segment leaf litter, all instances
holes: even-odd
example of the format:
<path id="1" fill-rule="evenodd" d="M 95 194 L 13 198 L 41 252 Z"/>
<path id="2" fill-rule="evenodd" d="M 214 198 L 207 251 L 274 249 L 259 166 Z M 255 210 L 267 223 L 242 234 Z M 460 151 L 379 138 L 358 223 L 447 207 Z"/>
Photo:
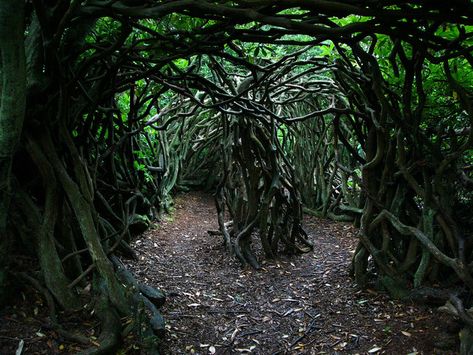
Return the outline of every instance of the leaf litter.
<path id="1" fill-rule="evenodd" d="M 314 245 L 314 252 L 292 257 L 282 257 L 273 261 L 263 261 L 261 249 L 255 242 L 254 248 L 262 263 L 262 270 L 243 269 L 224 249 L 221 237 L 207 231 L 218 229 L 213 197 L 197 191 L 177 196 L 175 203 L 176 207 L 173 218 L 161 222 L 158 229 L 147 231 L 134 246 L 139 257 L 139 261 L 128 261 L 129 267 L 140 277 L 167 293 L 167 301 L 162 310 L 169 327 L 163 351 L 169 354 L 188 354 L 191 348 L 194 354 L 315 354 L 319 353 L 376 354 L 427 354 L 439 352 L 433 340 L 447 337 L 443 325 L 452 322 L 449 318 L 427 307 L 402 303 L 391 299 L 381 292 L 373 289 L 360 290 L 349 275 L 352 252 L 356 247 L 356 230 L 349 224 L 338 223 L 306 216 L 305 227 Z M 440 349 L 442 354 L 455 354 L 457 344 L 450 344 L 451 349 Z"/>
<path id="2" fill-rule="evenodd" d="M 142 281 L 164 290 L 167 295 L 167 301 L 162 311 L 167 323 L 167 332 L 163 350 L 164 354 L 339 354 L 436 354 L 458 354 L 458 325 L 450 318 L 426 307 L 401 303 L 372 288 L 360 290 L 349 276 L 350 259 L 356 246 L 355 229 L 347 224 L 336 223 L 311 217 L 306 218 L 305 227 L 315 245 L 313 252 L 295 257 L 282 257 L 277 260 L 264 262 L 260 271 L 244 269 L 227 254 L 218 235 L 208 235 L 207 230 L 217 230 L 216 215 L 213 198 L 207 194 L 194 192 L 177 197 L 174 218 L 164 218 L 157 229 L 151 230 L 136 239 L 133 245 L 139 257 L 137 261 L 124 261 Z M 24 354 L 76 353 L 84 347 L 65 342 L 58 334 L 44 326 L 48 316 L 47 305 L 35 291 L 19 296 L 15 305 L 6 307 L 0 315 L 0 354 L 13 354 L 24 341 Z M 61 322 L 95 340 L 96 322 L 80 319 L 74 313 Z M 255 243 L 256 252 L 261 254 L 260 247 Z M 127 348 L 140 350 L 132 344 Z M 32 261 L 24 260 L 25 265 Z"/>

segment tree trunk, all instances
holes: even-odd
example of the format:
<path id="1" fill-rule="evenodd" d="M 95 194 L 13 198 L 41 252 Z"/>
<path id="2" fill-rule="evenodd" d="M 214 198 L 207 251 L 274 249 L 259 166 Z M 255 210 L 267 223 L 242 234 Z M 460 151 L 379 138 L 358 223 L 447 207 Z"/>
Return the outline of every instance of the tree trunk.
<path id="1" fill-rule="evenodd" d="M 8 239 L 6 233 L 7 220 L 11 195 L 11 169 L 13 156 L 20 137 L 24 118 L 26 95 L 26 80 L 24 38 L 24 2 L 16 0 L 1 0 L 0 5 L 0 73 L 1 77 L 0 88 L 0 304 L 5 295 L 6 270 L 8 263 Z"/>

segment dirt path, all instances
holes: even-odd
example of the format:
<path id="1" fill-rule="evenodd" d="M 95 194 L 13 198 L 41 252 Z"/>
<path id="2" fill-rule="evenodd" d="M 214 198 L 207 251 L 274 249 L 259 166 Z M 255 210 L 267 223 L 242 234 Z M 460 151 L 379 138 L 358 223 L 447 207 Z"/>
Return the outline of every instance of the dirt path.
<path id="1" fill-rule="evenodd" d="M 177 197 L 174 218 L 161 224 L 156 230 L 150 231 L 134 243 L 140 260 L 128 265 L 141 279 L 166 291 L 169 299 L 162 312 L 167 321 L 168 332 L 165 350 L 168 354 L 194 353 L 199 354 L 229 354 L 251 352 L 257 354 L 313 354 L 356 353 L 415 354 L 450 353 L 444 350 L 434 349 L 434 343 L 446 343 L 445 326 L 453 327 L 442 316 L 419 306 L 400 304 L 372 290 L 359 291 L 348 274 L 348 267 L 355 242 L 352 227 L 311 218 L 306 219 L 306 228 L 315 244 L 314 253 L 265 263 L 262 271 L 244 270 L 225 253 L 219 236 L 210 236 L 206 231 L 217 228 L 213 201 L 210 196 L 198 193 L 191 193 Z"/>

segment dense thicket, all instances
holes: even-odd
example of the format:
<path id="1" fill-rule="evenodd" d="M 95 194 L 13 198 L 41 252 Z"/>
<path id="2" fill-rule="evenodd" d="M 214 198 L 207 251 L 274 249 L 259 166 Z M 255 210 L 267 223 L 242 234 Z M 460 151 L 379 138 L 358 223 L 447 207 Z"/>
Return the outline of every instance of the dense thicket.
<path id="1" fill-rule="evenodd" d="M 359 227 L 359 242 L 351 269 L 360 286 L 374 279 L 396 297 L 417 297 L 424 294 L 450 301 L 451 308 L 467 325 L 462 335 L 465 354 L 471 346 L 473 320 L 466 310 L 473 285 L 472 209 L 473 205 L 473 86 L 473 3 L 460 0 L 440 4 L 429 1 L 320 0 L 174 1 L 131 1 L 5 0 L 0 3 L 0 103 L 0 251 L 0 296 L 5 300 L 17 279 L 39 288 L 50 302 L 52 324 L 59 329 L 53 305 L 77 310 L 89 300 L 77 298 L 78 291 L 92 283 L 96 311 L 103 324 L 102 352 L 117 345 L 121 317 L 129 317 L 137 330 L 147 314 L 150 330 L 141 333 L 143 341 L 162 333 L 164 325 L 157 308 L 164 301 L 161 292 L 138 284 L 116 256 L 134 257 L 127 242 L 170 206 L 171 191 L 176 188 L 203 187 L 215 190 L 220 229 L 226 248 L 245 264 L 260 266 L 251 246 L 258 240 L 266 257 L 276 257 L 281 250 L 290 253 L 307 252 L 312 247 L 301 225 L 302 210 L 339 220 L 353 220 Z"/>

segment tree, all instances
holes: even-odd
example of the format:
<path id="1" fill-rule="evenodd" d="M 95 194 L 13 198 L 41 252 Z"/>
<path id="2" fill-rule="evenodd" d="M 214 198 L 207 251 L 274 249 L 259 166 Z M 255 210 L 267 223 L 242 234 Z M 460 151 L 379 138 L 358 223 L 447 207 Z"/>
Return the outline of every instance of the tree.
<path id="1" fill-rule="evenodd" d="M 3 301 L 5 297 L 5 284 L 7 277 L 4 263 L 7 259 L 11 241 L 7 233 L 7 223 L 12 191 L 11 184 L 11 170 L 14 153 L 19 141 L 23 124 L 26 98 L 26 62 L 23 42 L 24 24 L 24 2 L 6 1 L 0 4 L 0 51 L 1 55 L 0 70 L 2 81 L 0 88 L 0 237 L 0 264 L 0 300 Z"/>
<path id="2" fill-rule="evenodd" d="M 36 256 L 41 273 L 18 274 L 43 292 L 48 300 L 64 308 L 77 307 L 76 291 L 91 281 L 98 314 L 103 321 L 105 342 L 99 351 L 107 351 L 117 344 L 121 315 L 139 319 L 145 305 L 151 312 L 150 325 L 159 336 L 164 326 L 154 303 L 162 304 L 162 294 L 138 284 L 114 255 L 134 255 L 127 242 L 169 204 L 169 194 L 176 183 L 198 175 L 202 166 L 196 157 L 219 164 L 218 204 L 220 228 L 227 246 L 242 262 L 258 266 L 250 248 L 252 232 L 257 230 L 267 256 L 274 257 L 281 243 L 289 252 L 306 251 L 310 246 L 301 227 L 302 203 L 324 216 L 353 219 L 360 224 L 360 241 L 353 263 L 354 276 L 361 285 L 368 280 L 371 257 L 378 277 L 393 294 L 404 295 L 409 287 L 453 277 L 471 293 L 471 246 L 466 236 L 470 235 L 472 141 L 471 72 L 472 3 L 458 0 L 450 3 L 379 1 L 234 1 L 103 1 L 34 0 L 30 3 L 3 1 L 0 7 L 1 98 L 0 121 L 0 230 L 4 255 L 19 251 Z M 467 324 L 472 324 L 458 295 L 451 294 L 452 304 Z M 15 273 L 14 259 L 0 267 L 0 280 L 5 280 L 6 268 Z M 225 207 L 230 211 L 234 224 L 229 231 L 223 219 Z M 310 186 L 301 198 L 302 184 Z M 51 321 L 60 329 L 54 313 Z"/>

